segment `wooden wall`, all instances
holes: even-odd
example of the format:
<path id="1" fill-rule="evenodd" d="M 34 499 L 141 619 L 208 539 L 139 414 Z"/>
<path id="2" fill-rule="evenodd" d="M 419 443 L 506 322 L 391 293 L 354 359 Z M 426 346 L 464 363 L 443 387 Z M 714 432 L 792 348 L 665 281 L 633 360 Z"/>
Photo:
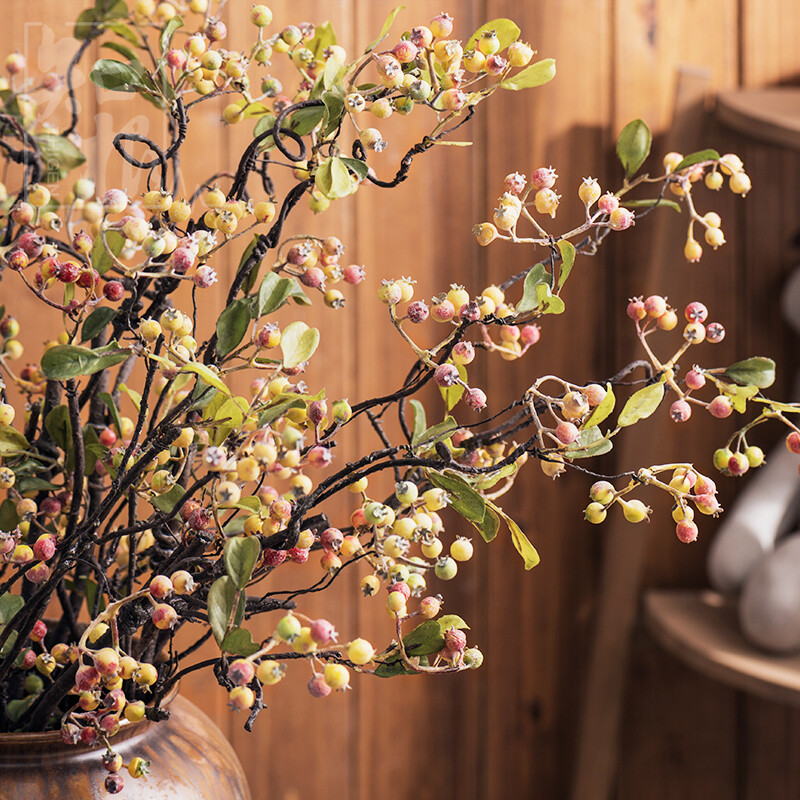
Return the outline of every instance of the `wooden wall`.
<path id="1" fill-rule="evenodd" d="M 370 281 L 351 296 L 348 314 L 313 308 L 305 319 L 322 327 L 327 354 L 320 354 L 308 382 L 325 380 L 332 396 L 368 397 L 401 378 L 409 362 L 373 297 L 379 278 L 410 273 L 420 280 L 419 296 L 428 296 L 456 280 L 474 292 L 533 261 L 535 255 L 503 244 L 479 252 L 469 234 L 472 223 L 487 218 L 507 172 L 552 164 L 560 174 L 561 220 L 578 219 L 577 184 L 589 173 L 611 188 L 621 179 L 612 157 L 615 135 L 630 118 L 643 117 L 657 136 L 653 153 L 713 146 L 741 153 L 756 186 L 746 202 L 723 193 L 700 202 L 721 212 L 729 244 L 690 267 L 682 260 L 682 221 L 670 211 L 652 215 L 633 230 L 613 237 L 601 256 L 579 262 L 563 318 L 548 321 L 535 351 L 519 363 L 499 362 L 480 367 L 494 407 L 516 396 L 537 375 L 555 371 L 570 380 L 601 379 L 637 355 L 623 306 L 631 294 L 667 293 L 676 305 L 703 298 L 730 333 L 715 355 L 719 362 L 766 352 L 778 358 L 783 390 L 796 364 L 796 347 L 779 319 L 777 292 L 797 259 L 799 160 L 768 147 L 747 145 L 719 128 L 693 103 L 699 82 L 710 90 L 790 81 L 800 74 L 800 7 L 792 0 L 454 0 L 449 8 L 464 39 L 484 20 L 502 16 L 513 17 L 541 56 L 557 58 L 558 78 L 540 90 L 502 96 L 478 113 L 468 132 L 475 148 L 438 148 L 413 166 L 411 178 L 389 196 L 372 187 L 317 220 L 301 215 L 296 231 L 339 232 L 353 261 L 366 264 Z M 574 769 L 574 742 L 598 596 L 598 575 L 609 527 L 596 529 L 581 520 L 589 479 L 573 473 L 552 484 L 533 466 L 506 503 L 543 555 L 541 566 L 526 574 L 507 540 L 483 546 L 448 593 L 448 610 L 466 617 L 487 661 L 480 671 L 451 679 L 356 680 L 355 691 L 315 702 L 302 689 L 308 674 L 297 668 L 275 692 L 251 736 L 225 708 L 225 695 L 194 676 L 183 688 L 231 736 L 247 767 L 257 800 L 382 796 L 495 800 L 501 797 L 559 798 L 567 796 Z M 674 661 L 642 634 L 636 638 L 624 713 L 621 760 L 615 798 L 796 798 L 800 787 L 800 715 L 709 682 Z M 87 0 L 5 1 L 0 54 L 20 47 L 42 70 L 63 69 L 69 57 L 68 27 Z M 86 113 L 80 130 L 100 187 L 131 179 L 109 145 L 114 132 L 128 126 L 159 138 L 158 118 L 148 110 L 133 112 L 127 95 L 103 96 L 101 106 L 91 85 L 79 89 Z M 698 546 L 679 545 L 663 507 L 649 528 L 630 526 L 629 537 L 648 537 L 647 586 L 703 586 L 705 550 L 715 523 L 704 523 Z M 685 454 L 708 470 L 711 452 L 733 428 L 695 418 L 677 433 L 663 415 L 618 451 L 616 468 L 630 468 L 655 450 L 652 462 Z M 276 24 L 331 17 L 343 44 L 353 50 L 375 36 L 392 4 L 389 0 L 276 0 Z M 192 113 L 192 132 L 184 150 L 185 190 L 232 161 L 247 141 L 247 131 L 218 125 L 220 106 L 207 102 Z M 358 598 L 355 575 L 343 575 L 336 591 L 306 603 L 303 611 L 334 618 L 344 638 L 360 634 L 379 642 L 390 636 L 380 602 Z M 391 144 L 383 160 L 387 168 L 424 129 L 418 110 L 402 132 L 392 119 L 384 127 Z M 230 40 L 244 47 L 249 1 L 229 0 Z M 409 0 L 395 30 L 426 22 L 439 5 Z M 34 307 L 10 280 L 1 281 L 0 296 L 27 322 Z M 43 337 L 38 317 L 23 338 L 33 346 Z M 359 430 L 355 448 L 375 446 L 370 430 Z M 724 501 L 731 503 L 735 487 L 724 486 Z"/>

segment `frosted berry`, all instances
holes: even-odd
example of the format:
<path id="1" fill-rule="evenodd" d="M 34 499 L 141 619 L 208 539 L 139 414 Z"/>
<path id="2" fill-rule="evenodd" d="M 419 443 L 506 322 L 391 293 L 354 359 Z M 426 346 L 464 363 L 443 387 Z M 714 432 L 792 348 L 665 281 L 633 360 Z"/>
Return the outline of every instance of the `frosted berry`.
<path id="1" fill-rule="evenodd" d="M 684 543 L 692 543 L 697 539 L 698 533 L 698 527 L 692 520 L 684 520 L 679 522 L 676 527 L 676 534 L 679 540 Z"/>
<path id="2" fill-rule="evenodd" d="M 685 381 L 687 388 L 694 390 L 701 389 L 706 384 L 706 380 L 704 374 L 696 370 L 692 370 L 686 373 Z"/>
<path id="3" fill-rule="evenodd" d="M 711 415 L 717 418 L 726 418 L 732 413 L 733 409 L 731 401 L 727 396 L 719 395 L 710 402 L 708 406 L 708 410 Z"/>
<path id="4" fill-rule="evenodd" d="M 253 662 L 240 658 L 231 662 L 228 668 L 227 675 L 228 679 L 236 686 L 245 686 L 249 684 L 255 676 L 255 667 Z"/>
<path id="5" fill-rule="evenodd" d="M 691 417 L 691 405 L 686 401 L 681 399 L 673 402 L 670 408 L 670 417 L 675 422 L 685 422 Z"/>

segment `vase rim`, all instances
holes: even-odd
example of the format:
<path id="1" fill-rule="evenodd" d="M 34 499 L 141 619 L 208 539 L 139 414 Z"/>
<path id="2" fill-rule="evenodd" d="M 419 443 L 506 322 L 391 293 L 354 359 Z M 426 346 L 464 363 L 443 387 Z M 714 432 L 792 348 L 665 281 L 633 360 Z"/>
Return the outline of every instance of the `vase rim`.
<path id="1" fill-rule="evenodd" d="M 49 731 L 0 733 L 0 754 L 5 748 L 14 749 L 28 745 L 39 747 L 46 746 L 53 746 L 75 751 L 96 749 L 97 745 L 86 745 L 80 742 L 74 745 L 65 743 L 61 738 L 61 733 L 60 729 Z M 127 740 L 143 732 L 155 723 L 145 718 L 136 722 L 131 722 L 123 716 L 120 720 L 120 727 L 117 733 L 110 737 L 109 742 Z M 179 693 L 180 680 L 170 688 L 162 701 L 162 707 L 167 707 Z"/>

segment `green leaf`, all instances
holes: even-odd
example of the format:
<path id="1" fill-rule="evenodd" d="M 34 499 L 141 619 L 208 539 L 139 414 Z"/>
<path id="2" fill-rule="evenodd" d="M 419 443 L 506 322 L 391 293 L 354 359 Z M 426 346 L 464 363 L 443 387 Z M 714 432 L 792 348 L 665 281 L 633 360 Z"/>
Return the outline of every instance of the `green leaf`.
<path id="1" fill-rule="evenodd" d="M 483 491 L 490 488 L 495 485 L 501 480 L 514 474 L 518 471 L 518 463 L 507 464 L 493 472 L 484 474 L 477 479 L 474 484 L 475 488 Z"/>
<path id="2" fill-rule="evenodd" d="M 260 117 L 254 128 L 252 137 L 257 138 L 264 133 L 274 127 L 277 117 L 271 113 Z M 275 146 L 271 136 L 263 140 L 260 145 L 262 149 L 271 146 Z"/>
<path id="3" fill-rule="evenodd" d="M 337 44 L 337 37 L 330 21 L 326 21 L 315 28 L 314 36 L 306 43 L 306 47 L 314 54 L 316 60 L 324 60 L 324 51 L 331 46 Z"/>
<path id="4" fill-rule="evenodd" d="M 0 649 L 0 658 L 6 658 L 10 653 L 13 648 L 18 636 L 18 631 L 13 630 Z M 24 648 L 21 654 L 26 652 L 28 648 Z"/>
<path id="5" fill-rule="evenodd" d="M 771 386 L 775 379 L 775 363 L 773 359 L 766 357 L 754 357 L 734 363 L 725 370 L 725 376 L 742 385 L 753 385 L 761 389 Z"/>
<path id="6" fill-rule="evenodd" d="M 273 272 L 269 272 L 264 277 L 259 288 L 256 318 L 271 314 L 285 304 L 291 296 L 295 299 L 300 295 L 306 297 L 295 278 L 282 278 Z"/>
<path id="7" fill-rule="evenodd" d="M 163 494 L 150 498 L 150 504 L 160 511 L 167 514 L 171 513 L 177 503 L 186 491 L 179 485 L 175 485 Z"/>
<path id="8" fill-rule="evenodd" d="M 81 342 L 89 341 L 97 336 L 117 315 L 117 311 L 113 308 L 106 306 L 100 306 L 93 311 L 86 319 L 83 324 L 81 332 Z"/>
<path id="9" fill-rule="evenodd" d="M 226 575 L 216 580 L 209 589 L 207 600 L 207 608 L 210 627 L 217 643 L 221 646 L 226 634 L 236 599 L 237 590 L 232 580 Z"/>
<path id="10" fill-rule="evenodd" d="M 550 277 L 543 264 L 537 263 L 530 269 L 525 278 L 523 286 L 523 294 L 522 298 L 516 307 L 516 311 L 520 314 L 536 309 L 539 302 L 537 292 L 538 285 L 545 283 L 549 285 L 549 279 Z"/>
<path id="11" fill-rule="evenodd" d="M 369 44 L 365 50 L 365 54 L 370 52 L 388 33 L 398 13 L 406 8 L 405 6 L 401 5 L 394 8 L 387 17 L 382 27 L 378 37 Z"/>
<path id="12" fill-rule="evenodd" d="M 443 422 L 438 423 L 423 431 L 417 438 L 416 434 L 412 439 L 411 446 L 415 448 L 420 446 L 431 447 L 438 441 L 442 439 L 448 439 L 458 429 L 458 425 L 452 416 L 447 416 Z"/>
<path id="13" fill-rule="evenodd" d="M 24 436 L 11 426 L 5 425 L 0 425 L 0 457 L 8 457 L 24 451 L 28 448 L 28 443 Z"/>
<path id="14" fill-rule="evenodd" d="M 433 485 L 446 491 L 450 496 L 451 506 L 463 517 L 471 522 L 479 524 L 483 521 L 486 509 L 486 502 L 483 496 L 473 488 L 457 473 L 449 472 L 441 472 L 429 470 L 428 477 Z"/>
<path id="15" fill-rule="evenodd" d="M 575 247 L 568 240 L 562 240 L 557 243 L 562 258 L 558 281 L 558 290 L 561 289 L 569 276 L 575 261 L 576 253 Z"/>
<path id="16" fill-rule="evenodd" d="M 257 561 L 261 553 L 261 547 L 258 537 L 250 536 L 248 537 L 235 537 L 228 540 L 225 544 L 223 552 L 226 572 L 237 589 L 243 589 L 251 577 Z"/>
<path id="17" fill-rule="evenodd" d="M 616 151 L 628 178 L 634 175 L 642 165 L 649 154 L 652 141 L 652 137 L 648 126 L 640 119 L 636 119 L 626 125 L 621 132 L 617 140 Z"/>
<path id="18" fill-rule="evenodd" d="M 480 525 L 476 525 L 484 541 L 491 542 L 496 536 L 499 529 L 500 519 L 498 515 L 493 508 L 487 506 L 484 518 Z"/>
<path id="19" fill-rule="evenodd" d="M 555 60 L 550 58 L 539 61 L 523 69 L 519 72 L 500 82 L 500 87 L 509 90 L 517 90 L 537 87 L 546 84 L 555 77 L 556 71 Z"/>
<path id="20" fill-rule="evenodd" d="M 232 655 L 246 657 L 258 652 L 260 646 L 254 641 L 250 632 L 245 629 L 240 627 L 235 627 L 225 637 L 221 645 L 221 650 Z"/>
<path id="21" fill-rule="evenodd" d="M 13 530 L 20 522 L 20 518 L 16 510 L 16 502 L 7 499 L 0 503 L 0 531 L 9 532 Z"/>
<path id="22" fill-rule="evenodd" d="M 14 484 L 22 494 L 31 491 L 54 491 L 58 492 L 62 490 L 62 487 L 40 478 L 30 476 L 21 478 Z"/>
<path id="23" fill-rule="evenodd" d="M 367 163 L 359 159 L 342 157 L 341 160 L 347 167 L 352 172 L 362 181 L 366 178 L 369 172 L 369 167 Z"/>
<path id="24" fill-rule="evenodd" d="M 113 32 L 130 43 L 135 45 L 141 47 L 141 41 L 134 30 L 129 26 L 122 22 L 110 22 L 106 24 L 107 29 Z M 125 8 L 124 12 L 117 16 L 127 16 L 127 8 Z M 120 5 L 124 7 L 125 5 L 124 0 L 121 0 Z"/>
<path id="25" fill-rule="evenodd" d="M 241 288 L 242 291 L 245 295 L 249 293 L 257 281 L 259 271 L 263 258 L 252 268 Z M 237 270 L 237 274 L 241 271 L 253 252 L 260 239 L 260 234 L 255 234 L 241 256 Z"/>
<path id="26" fill-rule="evenodd" d="M 582 427 L 587 428 L 597 426 L 606 419 L 612 412 L 615 406 L 616 400 L 611 383 L 606 383 L 606 395 L 600 403 L 596 407 Z"/>
<path id="27" fill-rule="evenodd" d="M 5 710 L 5 716 L 12 722 L 17 722 L 20 718 L 36 699 L 37 695 L 32 694 L 20 699 L 11 700 L 6 703 Z"/>
<path id="28" fill-rule="evenodd" d="M 325 107 L 325 112 L 322 123 L 322 136 L 324 137 L 329 135 L 337 129 L 344 115 L 344 100 L 341 95 L 331 91 L 327 91 L 320 95 Z M 331 59 L 327 63 L 336 65 L 335 60 Z M 329 67 L 326 63 L 326 72 Z M 357 159 L 348 159 L 350 161 Z"/>
<path id="29" fill-rule="evenodd" d="M 402 639 L 407 654 L 410 658 L 434 654 L 441 651 L 445 647 L 444 633 L 451 628 L 469 630 L 469 626 L 458 615 L 450 614 L 434 620 L 428 620 L 417 626 Z"/>
<path id="30" fill-rule="evenodd" d="M 720 155 L 715 149 L 707 149 L 688 154 L 690 155 L 684 157 L 671 172 L 676 173 L 682 170 L 701 162 L 714 160 L 715 161 L 720 159 Z"/>
<path id="31" fill-rule="evenodd" d="M 141 409 L 141 404 L 142 398 L 140 394 L 126 385 L 125 383 L 120 383 L 120 390 L 126 394 L 129 398 L 135 407 L 138 413 Z"/>
<path id="32" fill-rule="evenodd" d="M 208 385 L 229 396 L 232 395 L 231 391 L 214 371 L 208 366 L 198 362 L 189 362 L 181 368 L 181 372 L 190 372 L 198 375 L 203 382 Z"/>
<path id="33" fill-rule="evenodd" d="M 99 21 L 99 16 L 95 9 L 87 9 L 78 16 L 74 28 L 73 35 L 76 40 L 83 40 L 90 33 L 92 24 Z"/>
<path id="34" fill-rule="evenodd" d="M 446 408 L 448 412 L 455 406 L 464 394 L 465 388 L 461 383 L 456 383 L 447 388 L 439 387 L 440 394 L 445 402 Z M 460 380 L 467 382 L 467 371 L 463 364 L 457 364 L 456 366 Z M 452 361 L 447 362 L 452 364 Z"/>
<path id="35" fill-rule="evenodd" d="M 663 399 L 665 390 L 663 381 L 641 388 L 628 399 L 620 414 L 616 425 L 621 428 L 629 426 L 653 414 Z"/>
<path id="36" fill-rule="evenodd" d="M 495 511 L 498 515 L 504 519 L 509 529 L 514 547 L 523 558 L 525 569 L 528 570 L 534 567 L 540 562 L 540 558 L 536 550 L 514 520 L 513 520 L 499 507 L 487 500 L 487 506 Z"/>
<path id="37" fill-rule="evenodd" d="M 672 200 L 662 197 L 660 198 L 652 198 L 633 200 L 623 198 L 619 201 L 625 208 L 658 207 L 670 208 L 681 214 L 682 210 L 679 204 Z"/>
<path id="38" fill-rule="evenodd" d="M 300 109 L 291 114 L 289 120 L 289 126 L 298 136 L 305 136 L 315 129 L 322 121 L 325 111 L 324 106 L 314 106 Z"/>
<path id="39" fill-rule="evenodd" d="M 283 364 L 285 368 L 293 368 L 304 362 L 308 361 L 316 350 L 320 339 L 320 333 L 318 329 L 310 327 L 300 320 L 291 323 L 283 329 L 280 345 L 283 356 Z"/>
<path id="40" fill-rule="evenodd" d="M 136 55 L 135 52 L 125 45 L 114 41 L 109 42 L 105 42 L 100 46 L 110 49 L 126 58 L 130 60 L 136 59 Z"/>
<path id="41" fill-rule="evenodd" d="M 570 459 L 586 458 L 604 454 L 608 452 L 613 448 L 613 444 L 610 439 L 603 435 L 599 428 L 595 426 L 583 429 L 577 440 L 564 451 L 564 456 Z"/>
<path id="42" fill-rule="evenodd" d="M 122 439 L 122 423 L 119 411 L 115 403 L 111 394 L 107 392 L 99 393 L 99 399 L 101 399 L 108 408 L 118 435 Z"/>
<path id="43" fill-rule="evenodd" d="M 339 157 L 334 156 L 326 159 L 315 172 L 315 184 L 321 193 L 331 199 L 337 199 L 352 194 L 353 186 L 348 169 Z"/>
<path id="44" fill-rule="evenodd" d="M 565 309 L 565 305 L 561 298 L 552 294 L 549 284 L 546 282 L 541 282 L 536 285 L 537 307 L 541 308 L 541 314 L 559 314 L 563 313 Z"/>
<path id="45" fill-rule="evenodd" d="M 466 50 L 471 50 L 475 49 L 476 43 L 485 31 L 494 31 L 496 34 L 500 43 L 500 51 L 504 50 L 511 44 L 519 39 L 521 32 L 519 28 L 512 20 L 505 18 L 498 18 L 489 21 L 476 30 L 469 39 L 464 48 Z"/>
<path id="46" fill-rule="evenodd" d="M 212 444 L 219 446 L 234 429 L 238 429 L 243 423 L 244 415 L 242 408 L 235 398 L 230 398 L 224 402 L 214 416 L 215 429 L 212 438 Z"/>
<path id="47" fill-rule="evenodd" d="M 413 399 L 409 401 L 414 413 L 412 439 L 412 441 L 419 441 L 427 427 L 426 414 L 424 407 L 420 401 Z"/>
<path id="48" fill-rule="evenodd" d="M 66 405 L 60 405 L 55 407 L 50 411 L 45 419 L 45 428 L 53 440 L 60 449 L 66 453 L 72 448 L 72 439 L 71 426 L 68 409 Z"/>
<path id="49" fill-rule="evenodd" d="M 223 358 L 239 346 L 247 331 L 251 320 L 251 303 L 246 299 L 237 299 L 228 305 L 219 316 L 216 327 L 217 337 L 216 351 L 218 356 Z"/>
<path id="50" fill-rule="evenodd" d="M 104 235 L 108 246 L 107 250 L 102 236 L 98 235 L 94 242 L 90 258 L 91 258 L 92 267 L 98 271 L 101 275 L 106 273 L 115 263 L 109 251 L 115 256 L 119 256 L 123 249 L 126 241 L 125 236 L 115 231 L 109 231 Z"/>
<path id="51" fill-rule="evenodd" d="M 759 391 L 758 387 L 752 385 L 740 387 L 731 385 L 725 388 L 725 393 L 731 401 L 733 408 L 739 413 L 745 413 L 746 409 L 747 401 L 756 395 Z"/>
<path id="52" fill-rule="evenodd" d="M 93 349 L 72 345 L 59 345 L 48 349 L 43 355 L 41 361 L 42 370 L 46 377 L 52 380 L 66 380 L 92 374 L 120 363 L 131 355 L 131 351 L 127 349 L 120 349 L 115 340 L 104 347 Z"/>
<path id="53" fill-rule="evenodd" d="M 42 159 L 46 167 L 43 180 L 44 183 L 55 183 L 63 179 L 73 169 L 85 163 L 87 157 L 68 138 L 59 135 L 47 133 L 34 136 L 42 155 Z"/>
<path id="54" fill-rule="evenodd" d="M 133 66 L 111 59 L 99 59 L 94 65 L 89 77 L 98 87 L 114 91 L 127 92 L 137 92 L 144 89 L 147 85 L 140 74 Z"/>
<path id="55" fill-rule="evenodd" d="M 304 400 L 296 399 L 287 399 L 268 406 L 259 413 L 258 418 L 258 424 L 259 428 L 265 427 L 284 415 L 287 411 L 293 408 L 303 408 L 307 405 Z"/>
<path id="56" fill-rule="evenodd" d="M 21 595 L 13 595 L 8 592 L 0 595 L 0 625 L 4 625 L 8 624 L 19 610 L 25 605 L 25 601 Z"/>
<path id="57" fill-rule="evenodd" d="M 172 39 L 175 33 L 183 24 L 183 20 L 178 14 L 168 20 L 161 33 L 159 39 L 159 45 L 161 53 L 165 53 L 170 47 Z"/>

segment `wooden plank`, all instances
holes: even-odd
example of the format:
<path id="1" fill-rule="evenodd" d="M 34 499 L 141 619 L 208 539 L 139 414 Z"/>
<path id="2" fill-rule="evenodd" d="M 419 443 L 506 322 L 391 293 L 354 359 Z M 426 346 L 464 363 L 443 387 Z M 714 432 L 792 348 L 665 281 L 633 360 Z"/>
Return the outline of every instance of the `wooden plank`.
<path id="1" fill-rule="evenodd" d="M 784 87 L 775 89 L 733 90 L 719 93 L 716 99 L 716 115 L 722 124 L 732 128 L 747 138 L 793 149 L 800 149 L 800 89 Z"/>
<path id="2" fill-rule="evenodd" d="M 759 87 L 771 84 L 783 83 L 795 78 L 799 70 L 797 49 L 795 45 L 796 33 L 800 26 L 800 7 L 792 0 L 744 0 L 741 4 L 741 82 L 743 87 Z"/>

